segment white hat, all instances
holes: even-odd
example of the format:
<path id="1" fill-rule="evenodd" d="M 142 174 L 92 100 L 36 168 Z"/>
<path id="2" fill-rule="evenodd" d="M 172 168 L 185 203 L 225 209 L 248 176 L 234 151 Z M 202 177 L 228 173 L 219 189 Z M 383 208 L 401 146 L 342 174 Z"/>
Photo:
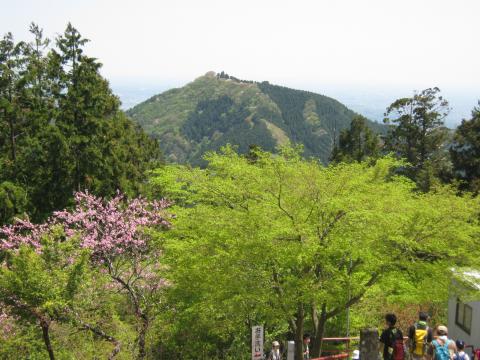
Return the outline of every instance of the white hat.
<path id="1" fill-rule="evenodd" d="M 272 344 L 272 346 L 279 346 L 280 345 L 278 341 L 273 341 Z"/>
<path id="2" fill-rule="evenodd" d="M 360 358 L 360 351 L 358 350 L 354 350 L 352 356 L 352 360 L 359 360 Z"/>

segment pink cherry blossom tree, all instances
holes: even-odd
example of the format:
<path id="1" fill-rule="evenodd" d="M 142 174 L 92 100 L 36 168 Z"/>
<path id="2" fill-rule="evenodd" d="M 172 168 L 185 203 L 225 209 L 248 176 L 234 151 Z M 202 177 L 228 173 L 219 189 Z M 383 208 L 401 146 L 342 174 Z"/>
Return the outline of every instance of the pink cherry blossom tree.
<path id="1" fill-rule="evenodd" d="M 0 251 L 14 252 L 24 245 L 33 247 L 37 252 L 42 252 L 42 237 L 53 228 L 63 227 L 66 241 L 77 242 L 81 248 L 90 249 L 91 264 L 110 277 L 113 290 L 125 293 L 131 303 L 137 323 L 137 332 L 138 360 L 146 357 L 145 339 L 150 323 L 158 313 L 161 291 L 169 283 L 162 278 L 161 250 L 157 243 L 157 238 L 152 229 L 166 229 L 170 228 L 169 215 L 165 210 L 171 205 L 167 200 L 151 201 L 141 198 L 128 200 L 120 193 L 110 200 L 103 199 L 87 193 L 79 192 L 74 195 L 75 207 L 71 210 L 65 210 L 54 213 L 46 224 L 34 225 L 27 220 L 19 220 L 15 224 L 0 228 Z"/>

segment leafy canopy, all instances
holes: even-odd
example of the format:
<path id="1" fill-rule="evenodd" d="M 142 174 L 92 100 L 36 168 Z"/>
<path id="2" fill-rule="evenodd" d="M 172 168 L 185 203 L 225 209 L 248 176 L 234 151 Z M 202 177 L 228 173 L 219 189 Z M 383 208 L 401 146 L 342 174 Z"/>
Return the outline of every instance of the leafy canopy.
<path id="1" fill-rule="evenodd" d="M 402 274 L 402 281 L 414 283 L 436 271 L 442 275 L 449 264 L 468 262 L 465 255 L 474 244 L 478 226 L 478 201 L 456 196 L 450 188 L 439 189 L 437 193 L 419 194 L 414 192 L 415 184 L 407 178 L 395 175 L 393 170 L 401 164 L 390 158 L 379 159 L 374 166 L 358 163 L 324 167 L 316 161 L 302 160 L 298 151 L 285 147 L 278 156 L 257 151 L 256 156 L 242 157 L 227 147 L 222 154 L 210 154 L 207 158 L 209 165 L 205 170 L 171 166 L 154 174 L 152 181 L 164 195 L 176 200 L 174 228 L 169 234 L 166 253 L 172 270 L 172 296 L 178 301 L 176 311 L 186 316 L 178 331 L 185 335 L 183 326 L 195 329 L 200 333 L 213 322 L 218 330 L 217 336 L 231 336 L 230 343 L 242 336 L 248 337 L 242 324 L 249 322 L 265 322 L 275 331 L 288 327 L 299 342 L 306 326 L 319 338 L 323 332 L 321 320 L 338 315 L 350 304 L 358 302 L 374 285 L 393 278 L 395 273 Z M 402 286 L 409 292 L 415 287 Z M 429 271 L 425 271 L 425 264 L 430 264 Z"/>

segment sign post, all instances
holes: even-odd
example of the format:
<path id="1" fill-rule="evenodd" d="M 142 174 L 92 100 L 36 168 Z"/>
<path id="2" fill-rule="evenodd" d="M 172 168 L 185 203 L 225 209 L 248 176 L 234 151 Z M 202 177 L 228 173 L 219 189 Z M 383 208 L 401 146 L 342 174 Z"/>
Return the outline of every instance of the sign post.
<path id="1" fill-rule="evenodd" d="M 252 329 L 252 360 L 263 360 L 263 347 L 264 339 L 263 326 L 253 326 Z"/>
<path id="2" fill-rule="evenodd" d="M 294 360 L 295 352 L 295 342 L 293 341 L 288 341 L 287 348 L 287 360 Z"/>

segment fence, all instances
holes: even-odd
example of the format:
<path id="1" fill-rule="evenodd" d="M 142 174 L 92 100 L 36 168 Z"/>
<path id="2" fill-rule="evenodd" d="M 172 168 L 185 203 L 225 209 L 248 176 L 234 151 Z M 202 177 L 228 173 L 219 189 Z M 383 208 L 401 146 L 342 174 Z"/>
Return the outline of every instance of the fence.
<path id="1" fill-rule="evenodd" d="M 311 359 L 314 360 L 324 360 L 345 359 L 349 359 L 351 355 L 352 351 L 358 347 L 359 337 L 343 337 L 339 338 L 323 338 L 322 357 Z"/>

